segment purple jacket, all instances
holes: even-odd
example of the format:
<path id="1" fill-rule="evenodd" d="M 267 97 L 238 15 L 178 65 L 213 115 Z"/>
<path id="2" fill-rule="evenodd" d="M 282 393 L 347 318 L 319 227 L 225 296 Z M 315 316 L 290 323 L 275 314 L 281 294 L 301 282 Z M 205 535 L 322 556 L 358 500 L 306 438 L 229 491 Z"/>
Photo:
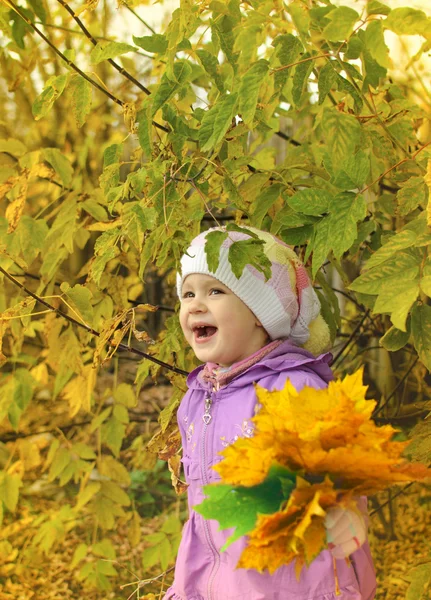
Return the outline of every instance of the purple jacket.
<path id="1" fill-rule="evenodd" d="M 253 381 L 269 390 L 282 389 L 288 377 L 298 391 L 306 385 L 321 389 L 334 377 L 328 365 L 329 355 L 323 355 L 318 358 L 286 341 L 256 364 L 239 375 L 226 386 L 215 392 L 198 377 L 202 366 L 192 371 L 187 380 L 189 389 L 182 401 L 177 414 L 183 445 L 183 464 L 188 487 L 189 520 L 185 523 L 177 559 L 173 586 L 167 592 L 163 600 L 372 600 L 375 594 L 376 580 L 368 544 L 364 545 L 351 556 L 352 567 L 343 560 L 337 560 L 337 572 L 341 594 L 336 595 L 332 554 L 327 550 L 323 551 L 308 568 L 304 568 L 298 583 L 292 564 L 281 567 L 273 575 L 245 569 L 235 569 L 246 542 L 245 538 L 239 539 L 223 552 L 219 552 L 232 530 L 219 531 L 218 521 L 207 521 L 192 509 L 205 498 L 201 486 L 218 480 L 219 476 L 212 468 L 221 458 L 218 453 L 238 438 L 253 435 L 253 425 L 250 420 L 255 411 L 256 399 Z M 210 421 L 204 422 L 205 398 L 210 398 Z"/>

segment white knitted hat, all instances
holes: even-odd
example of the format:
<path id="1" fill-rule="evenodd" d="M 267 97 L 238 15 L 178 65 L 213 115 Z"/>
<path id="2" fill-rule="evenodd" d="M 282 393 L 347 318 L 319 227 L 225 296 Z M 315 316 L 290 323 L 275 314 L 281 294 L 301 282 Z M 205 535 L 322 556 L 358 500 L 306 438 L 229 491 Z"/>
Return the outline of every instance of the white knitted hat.
<path id="1" fill-rule="evenodd" d="M 237 231 L 230 231 L 220 250 L 218 270 L 210 272 L 205 251 L 206 236 L 213 231 L 225 231 L 225 228 L 213 228 L 201 234 L 194 239 L 181 260 L 181 274 L 177 273 L 177 291 L 180 298 L 183 281 L 188 275 L 198 273 L 211 276 L 221 282 L 243 301 L 259 320 L 271 339 L 289 338 L 295 345 L 304 346 L 315 354 L 319 354 L 329 346 L 329 331 L 320 314 L 320 303 L 312 286 L 305 267 L 291 248 L 271 234 L 249 227 L 242 227 L 257 235 L 259 239 L 264 241 L 263 251 L 271 263 L 271 276 L 266 282 L 264 275 L 253 266 L 246 265 L 240 278 L 236 277 L 232 270 L 228 257 L 230 247 L 237 242 L 253 237 Z M 310 340 L 310 323 L 319 321 L 319 327 L 315 328 L 318 340 Z"/>

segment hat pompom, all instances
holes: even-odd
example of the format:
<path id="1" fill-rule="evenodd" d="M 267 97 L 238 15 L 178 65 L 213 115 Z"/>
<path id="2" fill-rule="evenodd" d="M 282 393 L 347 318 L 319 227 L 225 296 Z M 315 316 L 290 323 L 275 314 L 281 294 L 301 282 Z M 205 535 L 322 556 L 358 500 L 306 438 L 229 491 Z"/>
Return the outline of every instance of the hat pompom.
<path id="1" fill-rule="evenodd" d="M 329 350 L 331 343 L 329 327 L 320 313 L 314 320 L 310 322 L 309 326 L 310 338 L 301 346 L 306 350 L 317 356 Z"/>

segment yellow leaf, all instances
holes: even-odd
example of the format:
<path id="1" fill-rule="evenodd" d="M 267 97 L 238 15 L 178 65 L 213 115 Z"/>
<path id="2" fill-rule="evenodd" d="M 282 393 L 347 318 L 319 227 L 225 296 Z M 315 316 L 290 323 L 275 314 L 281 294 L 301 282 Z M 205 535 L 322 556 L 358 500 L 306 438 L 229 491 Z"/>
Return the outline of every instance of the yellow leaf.
<path id="1" fill-rule="evenodd" d="M 213 468 L 220 473 L 223 483 L 238 486 L 254 486 L 264 481 L 273 465 L 280 465 L 297 474 L 296 487 L 281 510 L 270 515 L 260 516 L 256 526 L 249 535 L 249 542 L 242 555 L 238 567 L 272 571 L 295 559 L 295 570 L 298 576 L 304 564 L 308 564 L 325 548 L 325 534 L 324 519 L 327 509 L 333 506 L 355 507 L 354 497 L 373 494 L 394 484 L 413 481 L 423 481 L 431 477 L 431 470 L 419 463 L 410 463 L 401 456 L 409 442 L 392 441 L 396 431 L 389 425 L 378 427 L 371 419 L 375 401 L 366 399 L 367 387 L 362 384 L 362 370 L 341 380 L 330 382 L 327 388 L 318 390 L 306 386 L 298 393 L 288 380 L 281 391 L 270 392 L 256 385 L 257 398 L 261 408 L 254 418 L 255 434 L 250 438 L 241 438 L 221 452 L 224 459 Z"/>
<path id="2" fill-rule="evenodd" d="M 171 481 L 177 495 L 184 493 L 187 489 L 188 485 L 180 479 L 181 461 L 180 456 L 176 454 L 168 459 L 168 467 L 171 474 Z"/>
<path id="3" fill-rule="evenodd" d="M 28 182 L 26 176 L 21 176 L 21 184 L 19 192 L 17 196 L 7 207 L 5 212 L 5 216 L 8 221 L 8 228 L 7 233 L 13 233 L 17 227 L 23 212 L 27 196 Z"/>
<path id="4" fill-rule="evenodd" d="M 82 408 L 86 412 L 91 412 L 91 400 L 96 381 L 97 370 L 91 365 L 86 365 L 83 369 L 81 374 L 71 380 L 64 388 L 62 394 L 69 404 L 69 413 L 70 417 L 74 417 Z"/>
<path id="5" fill-rule="evenodd" d="M 427 224 L 430 228 L 431 226 L 431 159 L 428 159 L 427 166 L 427 171 L 425 177 L 424 175 L 424 179 L 429 191 L 429 194 L 427 206 Z"/>
<path id="6" fill-rule="evenodd" d="M 41 362 L 30 370 L 30 373 L 32 376 L 39 384 L 44 386 L 48 384 L 49 380 L 49 376 L 47 367 L 45 363 Z"/>
<path id="7" fill-rule="evenodd" d="M 134 509 L 128 528 L 127 533 L 128 539 L 132 547 L 136 547 L 139 543 L 141 538 L 141 518 L 138 512 Z"/>

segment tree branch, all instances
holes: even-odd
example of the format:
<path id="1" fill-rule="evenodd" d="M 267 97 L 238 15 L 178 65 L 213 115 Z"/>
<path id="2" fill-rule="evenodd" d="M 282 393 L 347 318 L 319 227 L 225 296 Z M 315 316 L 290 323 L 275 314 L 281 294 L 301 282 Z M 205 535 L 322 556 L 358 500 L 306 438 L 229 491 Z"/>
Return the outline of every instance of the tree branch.
<path id="1" fill-rule="evenodd" d="M 12 276 L 4 269 L 0 265 L 0 271 L 11 281 L 27 294 L 45 306 L 50 310 L 56 313 L 73 324 L 84 329 L 88 332 L 95 336 L 100 337 L 100 333 L 92 328 L 74 319 L 65 313 L 51 305 L 42 298 L 41 298 L 29 290 Z M 178 374 L 187 376 L 188 372 L 168 364 L 136 348 L 121 343 L 116 345 L 116 348 L 134 354 L 136 354 L 151 361 L 160 366 Z M 107 340 L 108 345 L 111 340 Z"/>
<path id="2" fill-rule="evenodd" d="M 8 5 L 24 20 L 26 24 L 32 28 L 34 32 L 38 34 L 59 57 L 71 68 L 97 89 L 107 96 L 117 104 L 123 108 L 126 103 L 117 97 L 108 90 L 98 83 L 84 72 L 74 63 L 65 56 L 62 52 L 57 49 L 38 27 L 29 19 L 22 12 L 19 7 L 14 4 L 13 0 L 4 0 Z M 171 131 L 170 129 L 152 120 L 152 124 L 157 128 L 167 133 Z"/>
<path id="3" fill-rule="evenodd" d="M 86 36 L 92 43 L 95 47 L 98 43 L 97 40 L 93 37 L 84 24 L 67 3 L 63 0 L 57 0 L 65 9 L 72 17 Z M 136 79 L 127 71 L 122 67 L 116 63 L 113 59 L 108 59 L 108 62 L 121 74 L 135 85 L 142 91 L 149 96 L 152 93 Z"/>
<path id="4" fill-rule="evenodd" d="M 387 406 L 390 401 L 396 393 L 397 391 L 407 378 L 411 372 L 418 361 L 420 356 L 416 356 L 416 358 L 412 362 L 410 366 L 406 372 L 392 391 L 384 403 L 373 412 L 372 418 L 379 414 L 384 407 Z"/>
<path id="5" fill-rule="evenodd" d="M 123 107 L 125 103 L 110 92 L 90 77 L 69 59 L 59 50 L 55 46 L 33 22 L 21 11 L 19 7 L 14 4 L 13 0 L 6 0 L 6 3 L 24 20 L 26 24 L 32 28 L 34 32 L 38 34 L 59 57 L 70 67 L 100 91 L 120 106 Z"/>
<path id="6" fill-rule="evenodd" d="M 356 335 L 369 315 L 370 309 L 369 310 L 368 308 L 363 317 L 359 323 L 357 325 L 347 341 L 333 359 L 330 365 L 334 365 L 337 360 L 342 356 L 348 347 L 354 339 Z"/>

